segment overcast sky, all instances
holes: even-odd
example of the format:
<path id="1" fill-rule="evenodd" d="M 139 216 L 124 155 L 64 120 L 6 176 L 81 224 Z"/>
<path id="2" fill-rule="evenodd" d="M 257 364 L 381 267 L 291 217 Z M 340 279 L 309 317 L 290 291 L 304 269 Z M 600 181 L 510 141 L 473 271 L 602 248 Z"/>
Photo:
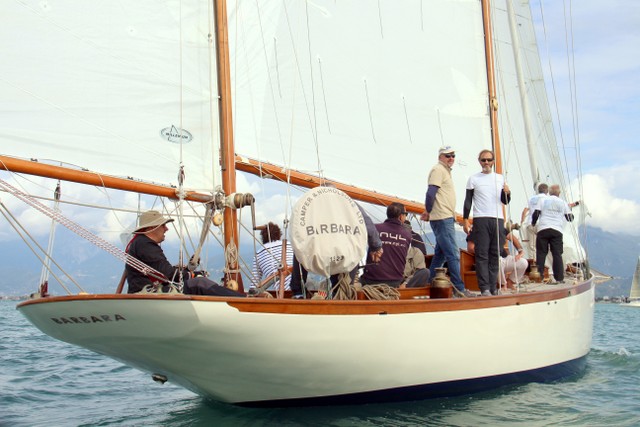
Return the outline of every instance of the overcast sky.
<path id="1" fill-rule="evenodd" d="M 573 59 L 575 63 L 577 112 L 584 190 L 583 197 L 591 214 L 588 224 L 613 232 L 624 232 L 640 236 L 640 159 L 640 147 L 638 143 L 640 106 L 640 2 L 615 0 L 573 0 L 570 10 L 568 1 L 542 1 L 542 8 L 548 45 L 539 37 L 539 45 L 543 60 L 543 68 L 548 68 L 545 56 L 548 51 L 553 67 L 560 111 L 570 111 L 570 99 L 567 95 L 569 86 L 566 78 L 567 44 L 571 43 L 570 35 L 566 34 L 564 21 L 571 14 L 573 25 Z M 564 142 L 572 141 L 571 116 L 564 116 L 562 121 Z M 537 19 L 539 34 L 543 31 L 540 0 L 531 0 L 532 10 Z"/>

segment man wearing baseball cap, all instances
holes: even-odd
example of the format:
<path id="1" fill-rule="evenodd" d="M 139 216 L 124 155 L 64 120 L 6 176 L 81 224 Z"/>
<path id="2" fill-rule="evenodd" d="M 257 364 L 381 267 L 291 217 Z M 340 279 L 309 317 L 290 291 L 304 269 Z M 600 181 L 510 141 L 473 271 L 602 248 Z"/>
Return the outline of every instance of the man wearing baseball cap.
<path id="1" fill-rule="evenodd" d="M 460 256 L 455 234 L 455 207 L 456 201 L 455 190 L 451 172 L 456 157 L 454 148 L 448 145 L 440 148 L 438 152 L 438 162 L 431 170 L 428 179 L 428 187 L 425 200 L 426 211 L 422 214 L 421 219 L 429 221 L 436 240 L 435 252 L 430 267 L 430 277 L 435 277 L 435 269 L 443 266 L 446 261 L 450 279 L 455 288 L 459 291 L 458 295 L 463 295 L 469 297 L 475 295 L 466 289 L 461 277 L 460 268 Z"/>

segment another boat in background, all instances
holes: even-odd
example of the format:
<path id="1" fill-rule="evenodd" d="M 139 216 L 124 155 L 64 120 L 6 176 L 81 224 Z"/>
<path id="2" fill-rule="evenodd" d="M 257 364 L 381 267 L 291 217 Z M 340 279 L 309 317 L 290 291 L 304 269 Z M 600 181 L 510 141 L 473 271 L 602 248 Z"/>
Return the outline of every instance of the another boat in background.
<path id="1" fill-rule="evenodd" d="M 628 299 L 622 305 L 629 307 L 640 307 L 640 257 L 639 257 L 633 277 Z"/>

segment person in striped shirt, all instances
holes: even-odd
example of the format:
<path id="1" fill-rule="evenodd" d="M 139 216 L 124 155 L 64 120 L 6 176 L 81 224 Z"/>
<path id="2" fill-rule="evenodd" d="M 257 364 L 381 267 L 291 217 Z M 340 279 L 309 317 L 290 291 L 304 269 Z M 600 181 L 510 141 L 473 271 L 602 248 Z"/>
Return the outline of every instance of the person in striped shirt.
<path id="1" fill-rule="evenodd" d="M 280 285 L 279 275 L 272 276 L 277 273 L 282 260 L 282 250 L 281 229 L 277 224 L 270 222 L 261 230 L 261 236 L 263 248 L 257 252 L 254 258 L 252 280 L 251 288 L 260 287 L 265 284 L 265 280 L 271 283 L 265 290 L 278 290 Z M 290 267 L 293 263 L 293 251 L 291 245 L 287 243 L 286 248 L 286 265 Z M 288 275 L 285 280 L 285 290 L 290 290 L 291 275 Z"/>

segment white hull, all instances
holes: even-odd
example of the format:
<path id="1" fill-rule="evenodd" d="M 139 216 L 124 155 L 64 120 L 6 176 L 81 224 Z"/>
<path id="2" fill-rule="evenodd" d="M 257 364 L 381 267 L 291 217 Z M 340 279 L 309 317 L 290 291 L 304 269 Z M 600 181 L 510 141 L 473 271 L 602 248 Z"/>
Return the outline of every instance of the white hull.
<path id="1" fill-rule="evenodd" d="M 550 379 L 567 367 L 581 364 L 590 350 L 594 307 L 594 287 L 589 283 L 554 291 L 474 299 L 334 302 L 194 297 L 152 297 L 100 295 L 48 298 L 22 303 L 19 308 L 27 318 L 45 333 L 53 337 L 114 358 L 141 370 L 166 376 L 169 381 L 219 401 L 257 405 L 283 405 L 398 400 L 462 393 L 523 380 Z"/>
<path id="2" fill-rule="evenodd" d="M 640 308 L 640 300 L 636 300 L 638 301 L 632 301 L 627 303 L 623 303 L 620 305 L 627 307 L 636 307 Z"/>

